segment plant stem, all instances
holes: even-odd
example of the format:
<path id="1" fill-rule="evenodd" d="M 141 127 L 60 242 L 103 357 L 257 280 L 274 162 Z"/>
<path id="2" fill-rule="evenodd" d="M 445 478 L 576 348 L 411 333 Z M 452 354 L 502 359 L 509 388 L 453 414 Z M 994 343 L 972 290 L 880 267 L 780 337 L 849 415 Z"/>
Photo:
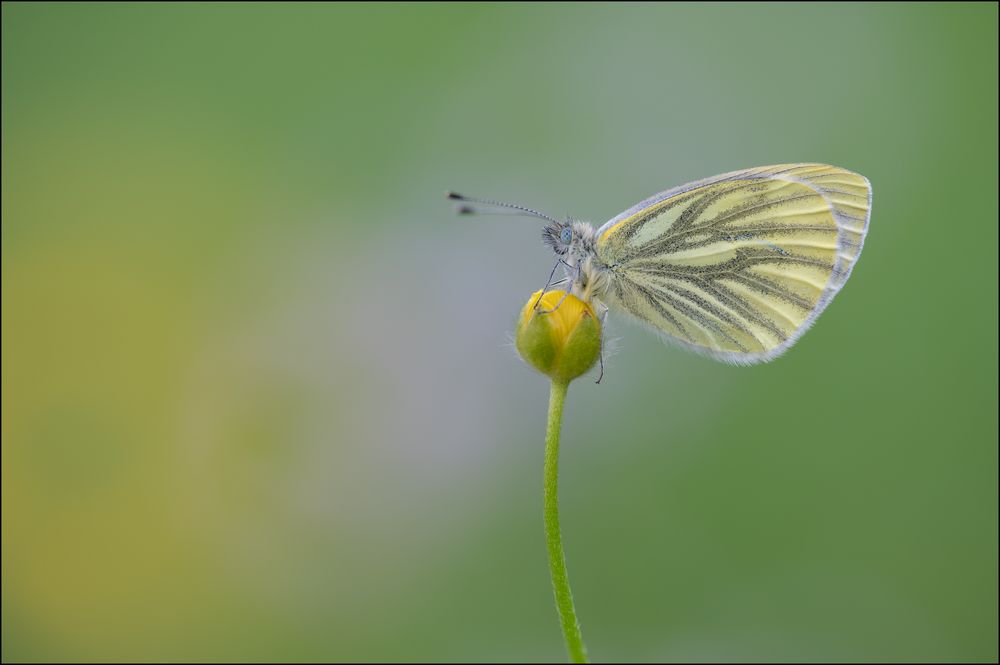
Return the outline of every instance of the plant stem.
<path id="1" fill-rule="evenodd" d="M 571 661 L 575 663 L 588 663 L 587 657 L 575 611 L 567 574 L 559 524 L 558 499 L 558 454 L 563 407 L 569 383 L 553 380 L 551 386 L 547 428 L 544 467 L 544 522 L 550 569 L 555 599 L 567 648 Z"/>

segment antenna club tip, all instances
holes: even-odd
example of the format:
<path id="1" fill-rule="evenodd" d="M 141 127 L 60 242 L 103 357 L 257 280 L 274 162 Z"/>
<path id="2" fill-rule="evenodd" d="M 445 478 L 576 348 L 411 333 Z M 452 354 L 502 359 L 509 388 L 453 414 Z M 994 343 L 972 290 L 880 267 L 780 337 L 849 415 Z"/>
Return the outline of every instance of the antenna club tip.
<path id="1" fill-rule="evenodd" d="M 453 200 L 465 200 L 464 196 L 456 192 L 452 191 L 448 191 L 446 194 L 446 198 Z"/>
<path id="2" fill-rule="evenodd" d="M 465 205 L 456 206 L 456 213 L 462 215 L 468 215 L 475 214 L 476 210 L 471 206 Z"/>

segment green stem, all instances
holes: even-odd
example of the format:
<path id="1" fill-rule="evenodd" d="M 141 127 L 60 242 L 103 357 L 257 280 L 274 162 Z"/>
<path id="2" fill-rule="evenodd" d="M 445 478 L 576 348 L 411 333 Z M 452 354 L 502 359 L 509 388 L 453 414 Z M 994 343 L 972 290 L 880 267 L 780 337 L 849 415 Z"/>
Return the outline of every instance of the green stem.
<path id="1" fill-rule="evenodd" d="M 558 499 L 558 455 L 563 406 L 568 388 L 568 381 L 552 380 L 546 437 L 544 469 L 544 522 L 550 569 L 555 599 L 567 648 L 571 661 L 575 663 L 588 663 L 587 657 L 575 611 L 567 574 L 559 524 Z"/>

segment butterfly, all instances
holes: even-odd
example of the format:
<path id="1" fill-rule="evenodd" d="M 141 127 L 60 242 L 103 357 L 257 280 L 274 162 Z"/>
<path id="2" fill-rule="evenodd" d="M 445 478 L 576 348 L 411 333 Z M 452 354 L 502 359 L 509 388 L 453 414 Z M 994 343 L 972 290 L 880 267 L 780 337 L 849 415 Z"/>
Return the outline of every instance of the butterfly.
<path id="1" fill-rule="evenodd" d="M 460 213 L 484 212 L 470 204 L 492 206 L 547 220 L 542 239 L 557 255 L 557 263 L 543 292 L 558 284 L 570 283 L 566 291 L 587 302 L 624 313 L 658 330 L 670 342 L 726 362 L 743 365 L 769 361 L 781 355 L 802 336 L 845 284 L 860 255 L 868 228 L 871 206 L 871 183 L 863 176 L 834 166 L 804 163 L 759 167 L 728 173 L 676 187 L 647 198 L 596 228 L 587 223 L 568 219 L 564 222 L 524 206 L 470 198 L 451 192 L 448 197 L 466 203 L 458 208 Z M 551 281 L 561 265 L 566 277 L 560 282 Z"/>

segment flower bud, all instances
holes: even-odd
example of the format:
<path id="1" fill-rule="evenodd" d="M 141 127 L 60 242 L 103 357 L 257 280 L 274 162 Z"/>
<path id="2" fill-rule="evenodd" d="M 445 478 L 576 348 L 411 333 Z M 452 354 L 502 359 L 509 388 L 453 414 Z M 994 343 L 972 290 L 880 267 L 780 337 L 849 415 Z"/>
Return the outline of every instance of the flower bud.
<path id="1" fill-rule="evenodd" d="M 589 370 L 597 360 L 601 351 L 601 326 L 592 306 L 571 294 L 564 297 L 564 291 L 548 291 L 543 295 L 540 291 L 533 294 L 521 312 L 516 333 L 516 346 L 523 360 L 554 380 L 568 382 Z"/>

